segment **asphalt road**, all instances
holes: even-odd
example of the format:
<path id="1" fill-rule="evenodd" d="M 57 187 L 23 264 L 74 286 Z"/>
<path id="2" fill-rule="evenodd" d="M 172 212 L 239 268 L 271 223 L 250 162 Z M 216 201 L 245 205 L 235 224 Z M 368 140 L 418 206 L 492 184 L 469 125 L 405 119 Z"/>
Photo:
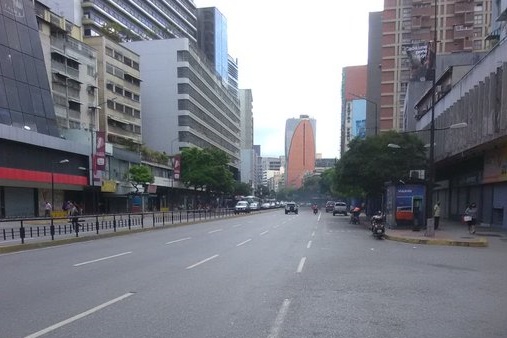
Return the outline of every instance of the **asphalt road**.
<path id="1" fill-rule="evenodd" d="M 0 255 L 0 338 L 29 337 L 289 337 L 506 337 L 507 271 L 507 243 L 497 241 L 487 248 L 444 247 L 417 245 L 375 239 L 363 228 L 348 223 L 348 217 L 322 213 L 316 216 L 309 210 L 300 210 L 299 215 L 285 215 L 283 209 L 233 218 L 37 250 Z"/>

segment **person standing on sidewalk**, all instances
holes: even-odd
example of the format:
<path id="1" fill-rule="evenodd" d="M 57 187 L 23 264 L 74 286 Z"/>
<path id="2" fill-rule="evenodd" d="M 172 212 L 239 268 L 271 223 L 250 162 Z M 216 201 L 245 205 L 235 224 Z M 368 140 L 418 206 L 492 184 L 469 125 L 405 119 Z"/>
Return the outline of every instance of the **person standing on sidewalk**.
<path id="1" fill-rule="evenodd" d="M 440 203 L 438 200 L 433 209 L 434 225 L 434 230 L 437 230 L 439 226 L 440 214 Z"/>
<path id="2" fill-rule="evenodd" d="M 477 220 L 477 208 L 475 203 L 471 203 L 466 209 L 464 215 L 464 221 L 467 223 L 469 232 L 471 234 L 475 234 L 476 230 L 475 228 Z"/>
<path id="3" fill-rule="evenodd" d="M 46 201 L 45 204 L 45 217 L 51 217 L 51 211 L 52 207 L 50 202 L 48 201 Z"/>

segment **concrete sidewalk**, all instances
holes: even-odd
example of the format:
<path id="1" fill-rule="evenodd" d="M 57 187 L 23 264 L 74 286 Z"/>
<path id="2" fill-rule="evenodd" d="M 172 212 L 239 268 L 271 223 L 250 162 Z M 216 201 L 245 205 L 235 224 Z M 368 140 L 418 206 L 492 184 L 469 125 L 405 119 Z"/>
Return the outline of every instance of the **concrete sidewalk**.
<path id="1" fill-rule="evenodd" d="M 441 245 L 456 246 L 479 247 L 488 247 L 488 237 L 494 236 L 497 237 L 507 237 L 507 231 L 500 229 L 483 227 L 477 226 L 475 234 L 469 234 L 467 225 L 463 224 L 459 222 L 441 219 L 439 229 L 435 231 L 434 236 L 430 237 L 426 235 L 426 230 L 424 226 L 420 231 L 416 231 L 409 229 L 386 229 L 386 234 L 385 238 L 389 240 L 397 241 L 416 244 Z"/>

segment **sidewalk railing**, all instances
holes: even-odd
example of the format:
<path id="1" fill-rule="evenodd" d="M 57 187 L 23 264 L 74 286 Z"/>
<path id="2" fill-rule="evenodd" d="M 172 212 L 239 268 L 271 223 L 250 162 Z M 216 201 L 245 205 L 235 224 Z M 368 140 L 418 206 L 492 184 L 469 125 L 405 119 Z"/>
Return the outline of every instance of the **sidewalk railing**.
<path id="1" fill-rule="evenodd" d="M 76 228 L 76 221 L 72 222 L 72 217 L 32 218 L 24 218 L 0 219 L 0 243 L 8 241 L 19 240 L 23 245 L 26 238 L 33 239 L 51 237 L 51 240 L 55 240 L 55 236 L 67 237 L 72 234 L 79 238 L 79 232 L 88 236 L 100 234 L 102 232 L 115 232 L 119 230 L 143 229 L 149 227 L 163 227 L 178 224 L 195 222 L 214 219 L 230 217 L 234 215 L 234 209 L 223 208 L 221 209 L 203 209 L 160 212 L 110 214 L 98 215 L 78 215 Z"/>

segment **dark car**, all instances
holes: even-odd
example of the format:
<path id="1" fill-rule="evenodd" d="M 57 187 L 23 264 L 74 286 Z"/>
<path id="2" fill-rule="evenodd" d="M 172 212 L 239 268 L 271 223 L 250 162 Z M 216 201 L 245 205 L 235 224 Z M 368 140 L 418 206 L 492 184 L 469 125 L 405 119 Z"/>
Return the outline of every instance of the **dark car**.
<path id="1" fill-rule="evenodd" d="M 327 212 L 331 212 L 333 211 L 335 202 L 333 201 L 328 201 L 326 202 L 325 211 Z"/>
<path id="2" fill-rule="evenodd" d="M 298 207 L 296 203 L 294 202 L 287 202 L 285 206 L 285 214 L 287 214 L 291 212 L 295 212 L 293 213 L 298 214 Z"/>

